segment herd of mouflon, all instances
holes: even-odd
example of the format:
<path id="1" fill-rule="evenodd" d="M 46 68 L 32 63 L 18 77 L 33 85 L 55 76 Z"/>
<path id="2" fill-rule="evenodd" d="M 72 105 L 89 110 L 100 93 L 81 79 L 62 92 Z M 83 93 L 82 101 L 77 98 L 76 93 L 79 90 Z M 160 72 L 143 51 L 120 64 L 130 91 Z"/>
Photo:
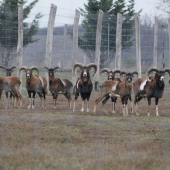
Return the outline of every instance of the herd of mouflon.
<path id="1" fill-rule="evenodd" d="M 146 78 L 139 78 L 132 84 L 132 80 L 135 75 L 139 76 L 137 71 L 127 72 L 119 70 L 112 70 L 105 68 L 100 71 L 100 76 L 102 73 L 106 73 L 106 80 L 100 86 L 100 90 L 101 92 L 99 96 L 95 101 L 94 108 L 93 112 L 95 113 L 97 109 L 97 105 L 101 100 L 103 105 L 105 114 L 108 114 L 106 106 L 106 103 L 110 97 L 111 98 L 112 104 L 112 113 L 115 113 L 115 106 L 117 98 L 120 98 L 122 105 L 122 111 L 124 116 L 128 116 L 128 107 L 127 103 L 129 98 L 131 105 L 131 111 L 133 114 L 133 102 L 135 105 L 135 109 L 136 115 L 139 115 L 138 106 L 138 102 L 143 98 L 147 98 L 148 102 L 148 117 L 150 114 L 151 98 L 155 98 L 156 112 L 156 116 L 159 116 L 158 107 L 159 98 L 161 98 L 163 94 L 165 85 L 164 80 L 164 76 L 167 72 L 170 77 L 170 69 L 166 69 L 160 70 L 156 68 L 149 68 L 146 73 Z M 82 103 L 81 112 L 89 112 L 89 102 L 92 90 L 93 90 L 93 84 L 91 78 L 94 76 L 98 69 L 96 64 L 92 63 L 85 65 L 81 63 L 76 63 L 73 68 L 73 71 L 76 77 L 78 77 L 74 86 L 73 86 L 72 82 L 67 79 L 61 79 L 55 77 L 55 73 L 59 67 L 49 68 L 44 66 L 44 68 L 48 73 L 49 80 L 47 81 L 45 77 L 39 75 L 39 69 L 35 66 L 30 67 L 22 66 L 19 71 L 19 76 L 23 70 L 26 75 L 26 88 L 28 93 L 29 101 L 28 109 L 34 109 L 34 101 L 36 93 L 37 93 L 41 100 L 41 108 L 46 108 L 46 102 L 47 84 L 48 86 L 53 98 L 55 109 L 58 94 L 63 94 L 68 100 L 68 105 L 71 109 L 72 94 L 74 94 L 74 98 L 73 111 L 75 111 L 76 106 L 76 102 L 80 94 Z M 6 97 L 6 108 L 20 108 L 22 105 L 22 96 L 19 91 L 19 89 L 21 82 L 19 78 L 10 74 L 17 68 L 15 67 L 7 68 L 1 65 L 0 68 L 6 73 L 6 77 L 0 77 L 0 99 L 2 95 L 2 92 L 5 91 Z M 90 70 L 91 68 L 95 69 L 93 75 L 90 75 Z M 77 75 L 76 68 L 80 68 L 80 75 Z M 134 93 L 134 100 L 132 103 L 132 88 Z M 151 72 L 155 73 L 153 77 L 148 77 Z M 38 75 L 33 75 L 32 72 L 36 71 Z M 120 74 L 120 78 L 117 78 L 116 74 Z M 86 106 L 85 108 L 85 102 L 87 99 Z M 11 105 L 9 104 L 9 100 L 11 101 Z"/>

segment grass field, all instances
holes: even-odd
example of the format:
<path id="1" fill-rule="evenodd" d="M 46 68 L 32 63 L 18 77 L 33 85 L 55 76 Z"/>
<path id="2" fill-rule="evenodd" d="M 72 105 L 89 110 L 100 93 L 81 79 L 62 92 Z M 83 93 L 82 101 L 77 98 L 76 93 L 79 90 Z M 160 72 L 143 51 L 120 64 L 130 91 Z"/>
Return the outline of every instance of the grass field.
<path id="1" fill-rule="evenodd" d="M 5 109 L 5 101 L 1 101 L 0 120 L 0 170 L 14 170 L 12 169 L 23 170 L 46 169 L 51 170 L 55 169 L 60 170 L 96 170 L 94 169 L 105 170 L 155 170 L 170 169 L 170 97 L 170 88 L 165 88 L 164 96 L 159 103 L 159 109 L 160 117 L 156 117 L 155 110 L 154 100 L 152 100 L 151 115 L 149 118 L 147 115 L 147 100 L 145 99 L 139 103 L 140 116 L 136 116 L 134 113 L 127 117 L 122 117 L 120 100 L 118 100 L 116 107 L 116 114 L 111 114 L 111 101 L 109 100 L 107 104 L 109 115 L 104 115 L 101 103 L 98 105 L 96 115 L 92 112 L 95 100 L 99 95 L 101 93 L 93 92 L 90 100 L 90 113 L 80 112 L 81 106 L 81 101 L 79 97 L 76 107 L 76 112 L 72 112 L 72 109 L 67 108 L 67 101 L 61 94 L 58 98 L 57 105 L 57 109 L 54 108 L 51 96 L 47 96 L 47 109 L 44 110 L 40 109 L 40 99 L 36 96 L 34 110 L 28 110 L 27 107 L 29 102 L 27 97 L 23 97 L 23 106 L 20 110 L 16 109 Z M 130 103 L 129 105 L 129 112 L 130 110 Z"/>

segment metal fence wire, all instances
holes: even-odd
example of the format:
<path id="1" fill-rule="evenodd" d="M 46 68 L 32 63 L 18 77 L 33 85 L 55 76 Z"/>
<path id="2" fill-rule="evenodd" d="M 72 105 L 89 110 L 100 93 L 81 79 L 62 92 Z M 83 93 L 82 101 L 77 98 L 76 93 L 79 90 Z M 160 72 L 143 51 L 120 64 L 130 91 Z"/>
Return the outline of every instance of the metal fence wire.
<path id="1" fill-rule="evenodd" d="M 10 128 L 11 124 L 15 126 L 21 123 L 24 129 L 18 129 L 17 134 L 23 133 L 27 126 L 30 130 L 30 135 L 33 140 L 28 144 L 30 148 L 28 154 L 32 154 L 35 159 L 44 154 L 48 156 L 52 155 L 71 158 L 73 163 L 77 157 L 84 157 L 88 156 L 92 159 L 95 157 L 97 164 L 90 169 L 105 169 L 105 163 L 100 160 L 108 156 L 113 158 L 122 157 L 127 157 L 132 160 L 135 159 L 135 154 L 137 145 L 133 146 L 133 142 L 126 147 L 122 145 L 123 149 L 129 147 L 133 152 L 128 155 L 117 155 L 116 150 L 114 155 L 111 156 L 112 145 L 118 142 L 112 131 L 110 137 L 106 135 L 104 139 L 102 129 L 108 130 L 108 127 L 113 128 L 119 127 L 118 116 L 114 121 L 109 118 L 101 116 L 96 117 L 86 114 L 80 116 L 72 113 L 72 109 L 61 109 L 67 105 L 67 101 L 63 96 L 59 95 L 57 109 L 53 109 L 53 102 L 51 94 L 47 96 L 47 110 L 42 111 L 37 104 L 35 110 L 27 111 L 28 95 L 25 86 L 26 73 L 22 73 L 22 89 L 21 93 L 23 97 L 24 109 L 19 111 L 10 110 L 9 112 L 5 110 L 5 95 L 3 92 L 1 107 L 1 139 L 0 154 L 4 156 L 3 159 L 7 163 L 7 155 L 14 154 L 15 150 L 10 149 L 10 141 L 12 144 L 13 136 L 9 140 L 8 135 L 13 132 Z M 53 35 L 51 51 L 51 60 L 50 67 L 60 66 L 60 70 L 54 75 L 59 78 L 66 78 L 72 81 L 73 52 L 74 46 L 73 36 L 75 15 L 75 11 L 58 7 L 55 17 L 55 23 L 53 29 Z M 51 8 L 36 6 L 33 12 L 24 20 L 23 35 L 23 40 L 30 39 L 28 31 L 31 31 L 32 21 L 37 15 L 36 11 L 41 12 L 42 16 L 37 24 L 39 25 L 39 29 L 36 34 L 31 38 L 34 42 L 23 46 L 22 65 L 27 67 L 36 66 L 40 69 L 40 75 L 47 76 L 44 68 L 46 65 L 46 54 L 48 30 L 50 13 Z M 18 6 L 13 6 L 13 10 L 11 10 L 11 5 L 0 9 L 0 65 L 8 67 L 17 66 L 18 60 L 17 53 L 18 31 L 16 19 L 18 16 Z M 80 14 L 78 29 L 78 49 L 76 61 L 85 64 L 95 62 L 96 38 L 96 34 L 98 19 L 98 13 L 88 13 L 86 14 Z M 117 46 L 116 41 L 117 16 L 104 14 L 103 18 L 101 35 L 100 58 L 99 69 L 106 68 L 115 69 L 116 61 L 116 50 Z M 122 16 L 121 54 L 121 70 L 126 71 L 137 71 L 136 48 L 135 16 Z M 147 25 L 141 21 L 140 28 L 141 69 L 142 77 L 148 68 L 153 66 L 154 52 L 154 24 Z M 157 60 L 157 68 L 169 67 L 169 58 L 168 23 L 158 20 Z M 84 141 L 78 129 L 80 126 L 85 128 L 84 134 L 93 133 L 87 140 L 90 141 L 93 139 L 94 152 L 92 153 L 83 145 Z M 129 122 L 125 122 L 125 126 L 132 130 L 132 135 L 137 133 L 133 129 L 140 131 L 140 126 L 133 117 Z M 28 149 L 22 144 L 20 140 L 15 138 L 21 145 L 16 144 L 18 154 L 23 152 Z M 102 75 L 99 80 L 99 84 L 106 80 L 106 75 Z M 96 92 L 91 100 L 93 104 L 99 93 Z M 81 144 L 77 146 L 83 149 L 80 150 L 75 147 L 77 138 Z M 48 135 L 53 129 L 56 134 L 50 138 Z M 51 145 L 46 145 L 43 141 L 44 139 L 48 143 L 48 139 L 52 141 Z M 6 77 L 5 73 L 0 69 L 0 77 Z M 79 96 L 79 104 L 77 104 L 77 110 L 80 109 L 81 101 Z M 168 150 L 164 149 L 165 160 L 167 158 Z M 166 122 L 158 125 L 159 128 L 165 127 Z M 65 160 L 61 160 L 59 164 L 67 164 Z M 37 95 L 35 102 L 40 103 L 40 100 Z M 64 132 L 60 137 L 56 137 L 59 132 Z M 70 169 L 77 165 L 70 163 Z M 17 69 L 12 75 L 17 76 Z M 142 128 L 149 125 L 149 120 Z M 57 143 L 58 141 L 62 143 L 61 148 Z M 23 136 L 19 138 L 24 141 L 26 140 Z M 168 143 L 164 143 L 165 148 L 168 147 Z M 56 160 L 48 160 L 50 170 L 50 162 Z M 131 141 L 131 135 L 126 139 Z M 157 126 L 156 119 L 153 126 Z M 36 165 L 31 168 L 36 170 Z M 69 166 L 65 166 L 65 169 L 69 169 Z M 73 132 L 76 136 L 71 136 Z M 44 128 L 45 124 L 49 127 Z M 121 113 L 121 104 L 119 110 Z M 27 16 L 23 13 L 24 18 Z M 31 133 L 33 130 L 33 138 Z M 18 116 L 21 117 L 18 121 Z M 90 128 L 94 129 L 91 132 Z M 39 167 L 43 166 L 38 164 Z M 46 168 L 41 168 L 48 169 L 48 165 Z M 107 126 L 107 120 L 109 123 Z"/>

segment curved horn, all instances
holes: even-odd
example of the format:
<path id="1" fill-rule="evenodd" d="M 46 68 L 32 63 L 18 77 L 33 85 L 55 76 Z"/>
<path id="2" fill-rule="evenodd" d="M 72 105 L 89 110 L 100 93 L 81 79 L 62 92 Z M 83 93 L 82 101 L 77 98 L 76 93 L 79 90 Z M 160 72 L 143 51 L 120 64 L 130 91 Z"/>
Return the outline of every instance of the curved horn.
<path id="1" fill-rule="evenodd" d="M 156 68 L 151 68 L 147 70 L 149 71 L 146 72 L 146 77 L 148 82 L 149 82 L 153 81 L 149 79 L 149 73 L 153 71 L 158 72 L 160 71 Z"/>
<path id="2" fill-rule="evenodd" d="M 100 71 L 100 75 L 101 74 L 106 72 L 108 74 L 111 70 L 108 68 L 104 68 Z"/>
<path id="3" fill-rule="evenodd" d="M 49 70 L 49 68 L 47 67 L 43 67 L 47 70 Z"/>
<path id="4" fill-rule="evenodd" d="M 92 66 L 95 70 L 92 76 L 89 77 L 93 77 L 97 71 L 97 65 L 93 63 L 91 63 L 87 65 L 86 66 L 89 70 Z"/>
<path id="5" fill-rule="evenodd" d="M 82 63 L 75 63 L 74 67 L 73 68 L 73 72 L 77 78 L 77 76 L 75 72 L 76 68 L 79 67 L 82 69 L 84 66 Z"/>
<path id="6" fill-rule="evenodd" d="M 21 79 L 21 72 L 22 70 L 25 71 L 29 68 L 25 66 L 22 66 L 19 71 L 19 75 Z"/>
<path id="7" fill-rule="evenodd" d="M 124 71 L 123 70 L 120 74 L 121 77 L 123 74 L 127 75 L 128 73 Z"/>
<path id="8" fill-rule="evenodd" d="M 11 70 L 9 71 L 14 72 L 16 67 L 14 66 L 9 69 Z"/>
<path id="9" fill-rule="evenodd" d="M 129 73 L 133 74 L 131 75 L 136 74 L 138 77 L 138 72 L 136 71 L 134 71 Z"/>
<path id="10" fill-rule="evenodd" d="M 33 70 L 37 71 L 37 72 L 39 76 L 39 71 L 37 67 L 35 66 L 31 66 L 29 69 L 33 71 Z"/>
<path id="11" fill-rule="evenodd" d="M 7 68 L 4 66 L 0 66 L 0 68 L 2 68 L 5 72 Z"/>
<path id="12" fill-rule="evenodd" d="M 113 70 L 113 74 L 119 73 L 120 75 L 121 73 L 121 71 L 119 70 Z"/>
<path id="13" fill-rule="evenodd" d="M 170 69 L 166 68 L 163 70 L 169 74 L 169 84 L 170 82 Z"/>
<path id="14" fill-rule="evenodd" d="M 53 72 L 56 72 L 58 68 L 60 68 L 60 67 L 55 67 L 53 68 Z M 55 71 L 56 70 L 56 71 Z"/>

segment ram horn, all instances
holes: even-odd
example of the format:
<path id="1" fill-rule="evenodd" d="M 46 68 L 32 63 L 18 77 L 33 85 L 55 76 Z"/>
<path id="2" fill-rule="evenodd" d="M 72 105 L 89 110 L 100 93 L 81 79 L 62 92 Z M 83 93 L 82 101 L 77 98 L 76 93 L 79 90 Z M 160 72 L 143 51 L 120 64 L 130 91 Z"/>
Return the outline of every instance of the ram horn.
<path id="1" fill-rule="evenodd" d="M 131 75 L 136 74 L 138 77 L 138 72 L 136 71 L 132 71 L 134 72 L 130 72 Z"/>
<path id="2" fill-rule="evenodd" d="M 33 70 L 37 71 L 37 72 L 39 76 L 39 71 L 37 67 L 35 66 L 31 66 L 29 69 L 33 71 Z"/>
<path id="3" fill-rule="evenodd" d="M 59 69 L 61 67 L 54 67 L 53 70 L 53 72 L 56 72 L 58 68 Z"/>
<path id="4" fill-rule="evenodd" d="M 89 77 L 93 77 L 97 71 L 97 65 L 93 63 L 91 63 L 87 65 L 86 66 L 89 70 L 92 66 L 95 70 L 92 76 Z"/>
<path id="5" fill-rule="evenodd" d="M 115 75 L 117 73 L 121 74 L 121 71 L 119 70 L 113 70 L 113 74 Z"/>
<path id="6" fill-rule="evenodd" d="M 2 68 L 5 72 L 7 68 L 4 66 L 0 66 L 0 68 Z"/>
<path id="7" fill-rule="evenodd" d="M 25 71 L 29 68 L 26 66 L 22 66 L 19 71 L 19 75 L 21 79 L 21 71 Z"/>
<path id="8" fill-rule="evenodd" d="M 49 70 L 49 68 L 48 67 L 44 67 L 44 69 Z"/>
<path id="9" fill-rule="evenodd" d="M 127 75 L 128 73 L 124 71 L 123 70 L 120 74 L 120 76 L 125 75 L 123 74 Z"/>
<path id="10" fill-rule="evenodd" d="M 163 70 L 169 74 L 169 84 L 170 82 L 170 69 L 166 68 Z"/>
<path id="11" fill-rule="evenodd" d="M 14 66 L 10 68 L 9 68 L 11 72 L 14 72 L 16 67 Z"/>
<path id="12" fill-rule="evenodd" d="M 106 72 L 108 74 L 111 70 L 108 68 L 104 68 L 100 71 L 100 75 L 101 74 Z"/>
<path id="13" fill-rule="evenodd" d="M 156 68 L 151 68 L 147 70 L 146 75 L 147 81 L 150 82 L 153 80 L 149 79 L 149 73 L 153 71 L 158 72 L 160 71 Z"/>
<path id="14" fill-rule="evenodd" d="M 77 78 L 77 76 L 75 72 L 76 68 L 79 67 L 81 69 L 85 66 L 81 63 L 75 63 L 73 68 L 73 72 Z"/>

